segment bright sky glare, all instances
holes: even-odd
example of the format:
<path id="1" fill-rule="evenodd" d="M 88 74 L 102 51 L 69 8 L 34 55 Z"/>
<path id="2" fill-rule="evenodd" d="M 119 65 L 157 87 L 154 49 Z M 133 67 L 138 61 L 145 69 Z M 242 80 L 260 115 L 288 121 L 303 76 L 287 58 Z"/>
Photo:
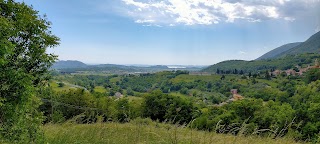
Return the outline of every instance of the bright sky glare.
<path id="1" fill-rule="evenodd" d="M 277 47 L 287 43 L 304 41 L 313 34 L 320 30 L 320 0 L 198 0 L 19 0 L 33 6 L 41 15 L 45 14 L 52 23 L 52 32 L 61 38 L 61 45 L 49 51 L 58 54 L 60 60 L 77 60 L 91 64 L 109 63 L 114 64 L 134 64 L 193 65 L 210 65 L 224 60 L 233 59 L 252 60 Z"/>

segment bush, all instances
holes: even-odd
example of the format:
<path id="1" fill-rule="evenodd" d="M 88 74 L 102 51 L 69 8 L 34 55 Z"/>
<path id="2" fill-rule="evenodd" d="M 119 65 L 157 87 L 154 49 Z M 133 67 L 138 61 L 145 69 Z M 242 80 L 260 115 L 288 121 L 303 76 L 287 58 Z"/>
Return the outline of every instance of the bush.
<path id="1" fill-rule="evenodd" d="M 58 82 L 58 87 L 64 87 L 66 85 L 62 82 L 60 82 L 59 84 Z"/>
<path id="2" fill-rule="evenodd" d="M 189 123 L 192 119 L 195 108 L 191 102 L 189 101 L 184 100 L 179 97 L 173 96 L 166 94 L 164 94 L 160 91 L 155 91 L 145 97 L 145 100 L 143 113 L 145 117 L 149 117 L 153 120 L 158 120 L 162 121 L 166 120 L 171 121 L 174 123 L 178 122 L 181 123 Z"/>

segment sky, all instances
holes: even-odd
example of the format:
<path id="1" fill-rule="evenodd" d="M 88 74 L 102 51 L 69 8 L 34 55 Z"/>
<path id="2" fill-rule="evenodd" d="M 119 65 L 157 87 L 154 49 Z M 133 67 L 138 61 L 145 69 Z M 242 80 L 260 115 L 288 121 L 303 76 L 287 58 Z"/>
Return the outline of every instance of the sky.
<path id="1" fill-rule="evenodd" d="M 320 30 L 320 0 L 18 0 L 32 6 L 39 11 L 39 15 L 47 15 L 47 19 L 52 22 L 51 31 L 61 39 L 60 45 L 47 51 L 59 55 L 59 60 L 78 60 L 88 64 L 137 64 L 160 65 L 211 65 L 221 61 L 234 59 L 241 60 L 253 60 L 271 50 L 284 44 L 304 41 L 312 35 Z"/>

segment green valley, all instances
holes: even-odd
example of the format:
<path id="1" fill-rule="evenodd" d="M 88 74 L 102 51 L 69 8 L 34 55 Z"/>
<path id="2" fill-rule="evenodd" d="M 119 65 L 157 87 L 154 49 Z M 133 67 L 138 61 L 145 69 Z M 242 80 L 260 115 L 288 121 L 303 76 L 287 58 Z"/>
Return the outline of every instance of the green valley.
<path id="1" fill-rule="evenodd" d="M 90 144 L 120 143 L 145 144 L 153 143 L 170 144 L 200 143 L 235 144 L 262 143 L 269 144 L 320 143 L 320 29 L 317 17 L 320 1 L 255 1 L 227 0 L 213 1 L 187 0 L 183 1 L 171 0 L 155 1 L 151 0 L 89 1 L 81 0 L 71 1 L 0 0 L 0 143 L 9 144 Z M 316 31 L 307 41 L 282 45 L 254 60 L 261 52 L 253 47 L 276 45 L 283 41 L 293 41 L 305 38 L 302 34 L 309 36 Z M 57 25 L 53 25 L 48 19 L 52 19 Z M 315 30 L 309 26 L 318 24 Z M 231 56 L 236 60 L 225 60 Z M 56 31 L 58 37 L 51 32 Z M 41 13 L 46 11 L 49 15 Z"/>

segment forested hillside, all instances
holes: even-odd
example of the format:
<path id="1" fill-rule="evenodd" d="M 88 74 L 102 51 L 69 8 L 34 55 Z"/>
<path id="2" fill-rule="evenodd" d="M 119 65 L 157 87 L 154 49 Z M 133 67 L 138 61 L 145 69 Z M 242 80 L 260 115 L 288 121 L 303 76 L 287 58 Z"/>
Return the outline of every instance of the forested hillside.
<path id="1" fill-rule="evenodd" d="M 320 32 L 315 33 L 317 34 L 312 35 L 309 39 L 297 46 L 293 48 L 288 50 L 288 51 L 282 53 L 275 57 L 281 57 L 289 55 L 293 55 L 307 53 L 320 53 Z"/>
<path id="2" fill-rule="evenodd" d="M 319 57 L 320 49 L 320 32 L 315 33 L 317 34 L 312 35 L 309 39 L 304 42 L 300 43 L 292 43 L 284 45 L 273 50 L 263 55 L 255 60 L 250 61 L 238 60 L 229 60 L 218 63 L 208 67 L 202 70 L 203 72 L 216 73 L 220 73 L 220 70 L 222 70 L 222 73 L 234 73 L 235 69 L 238 71 L 242 71 L 246 73 L 251 72 L 255 73 L 261 71 L 278 69 L 283 70 L 294 68 L 296 66 L 302 66 L 308 64 L 312 64 L 312 59 Z"/>
<path id="3" fill-rule="evenodd" d="M 53 64 L 52 68 L 55 69 L 63 69 L 78 68 L 85 68 L 89 65 L 84 64 L 83 62 L 77 61 L 68 60 L 66 61 L 58 61 Z"/>
<path id="4" fill-rule="evenodd" d="M 280 54 L 289 50 L 296 47 L 297 46 L 301 44 L 301 42 L 295 42 L 297 43 L 292 43 L 286 44 L 275 49 L 270 51 L 270 52 L 267 53 L 256 59 L 257 60 L 270 59 L 274 58 Z"/>
<path id="5" fill-rule="evenodd" d="M 265 70 L 272 71 L 277 69 L 282 70 L 292 69 L 298 66 L 302 67 L 306 67 L 309 65 L 314 65 L 314 63 L 315 59 L 319 59 L 320 58 L 320 54 L 316 54 L 308 53 L 306 54 L 302 54 L 290 56 L 283 57 L 275 59 L 259 60 L 248 61 L 240 60 L 234 60 L 224 61 L 208 67 L 202 70 L 204 72 L 214 73 L 229 74 L 235 73 L 235 69 L 236 70 L 238 75 L 241 71 L 244 73 L 257 73 L 267 71 Z"/>
<path id="6" fill-rule="evenodd" d="M 306 41 L 299 43 L 301 42 L 286 44 L 271 51 L 267 53 L 256 59 L 256 60 L 271 59 L 275 59 L 283 57 L 292 55 L 296 55 L 308 53 L 315 53 L 319 54 L 320 52 L 320 32 L 317 32 L 308 39 Z"/>

